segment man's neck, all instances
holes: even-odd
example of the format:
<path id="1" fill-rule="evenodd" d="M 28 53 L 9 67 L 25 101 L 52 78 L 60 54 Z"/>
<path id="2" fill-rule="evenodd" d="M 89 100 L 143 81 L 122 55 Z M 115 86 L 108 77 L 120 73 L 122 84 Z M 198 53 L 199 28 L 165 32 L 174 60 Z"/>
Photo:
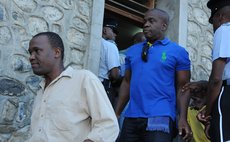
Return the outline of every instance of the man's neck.
<path id="1" fill-rule="evenodd" d="M 161 40 L 162 40 L 166 37 L 162 36 L 160 37 L 159 37 L 152 39 L 154 38 L 148 39 L 147 40 L 148 42 L 152 44 L 154 44 L 156 41 Z"/>
<path id="2" fill-rule="evenodd" d="M 45 88 L 54 80 L 64 71 L 64 67 L 65 66 L 61 65 L 57 68 L 55 70 L 54 68 L 52 72 L 46 75 L 44 75 L 45 81 Z"/>

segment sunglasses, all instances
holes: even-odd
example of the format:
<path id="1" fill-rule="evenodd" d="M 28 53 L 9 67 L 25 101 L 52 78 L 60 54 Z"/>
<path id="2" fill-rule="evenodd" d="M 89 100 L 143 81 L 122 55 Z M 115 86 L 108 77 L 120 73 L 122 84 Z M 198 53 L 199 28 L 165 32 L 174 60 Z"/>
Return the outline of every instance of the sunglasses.
<path id="1" fill-rule="evenodd" d="M 142 49 L 141 57 L 144 62 L 147 62 L 148 58 L 148 53 L 149 49 L 152 45 L 152 44 L 148 42 L 146 43 L 145 43 L 143 48 Z"/>

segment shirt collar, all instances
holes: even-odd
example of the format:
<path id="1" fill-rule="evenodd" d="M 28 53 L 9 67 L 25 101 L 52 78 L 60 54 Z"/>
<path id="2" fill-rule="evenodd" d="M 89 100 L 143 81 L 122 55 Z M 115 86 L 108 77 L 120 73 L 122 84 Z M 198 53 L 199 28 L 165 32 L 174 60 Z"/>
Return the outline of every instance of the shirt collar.
<path id="1" fill-rule="evenodd" d="M 169 43 L 169 39 L 167 38 L 162 39 L 164 40 L 160 40 L 158 41 L 162 43 L 160 44 L 167 45 Z"/>
<path id="2" fill-rule="evenodd" d="M 61 73 L 61 74 L 50 83 L 47 87 L 51 85 L 52 84 L 53 84 L 61 78 L 63 77 L 67 77 L 72 78 L 73 74 L 73 68 L 69 66 Z M 45 79 L 44 79 L 40 82 L 39 86 L 44 89 L 45 83 Z"/>
<path id="3" fill-rule="evenodd" d="M 165 38 L 161 40 L 157 40 L 153 45 L 159 44 L 166 45 L 171 41 L 169 39 L 165 37 Z M 147 42 L 146 40 L 145 44 Z"/>

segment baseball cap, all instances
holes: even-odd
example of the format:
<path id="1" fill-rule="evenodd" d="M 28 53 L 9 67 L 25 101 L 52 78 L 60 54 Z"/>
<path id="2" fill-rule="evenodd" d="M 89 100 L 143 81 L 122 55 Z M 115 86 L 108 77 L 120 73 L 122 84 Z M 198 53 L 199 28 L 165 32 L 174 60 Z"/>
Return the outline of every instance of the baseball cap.
<path id="1" fill-rule="evenodd" d="M 117 30 L 118 24 L 118 22 L 113 18 L 104 18 L 103 25 L 103 27 L 110 27 L 113 31 L 114 33 L 118 34 L 118 28 Z"/>

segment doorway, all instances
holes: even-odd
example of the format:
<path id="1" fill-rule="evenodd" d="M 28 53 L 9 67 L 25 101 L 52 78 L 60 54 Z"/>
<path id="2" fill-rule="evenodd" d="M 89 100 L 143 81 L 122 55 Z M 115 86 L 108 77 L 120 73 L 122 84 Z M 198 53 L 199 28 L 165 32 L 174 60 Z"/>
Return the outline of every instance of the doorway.
<path id="1" fill-rule="evenodd" d="M 116 40 L 117 45 L 119 50 L 123 50 L 127 48 L 132 45 L 132 39 L 133 35 L 137 33 L 142 31 L 143 20 L 144 14 L 148 9 L 155 7 L 156 1 L 154 0 L 105 0 L 105 7 L 104 18 L 111 17 L 117 20 L 118 24 L 118 29 L 119 33 Z"/>

